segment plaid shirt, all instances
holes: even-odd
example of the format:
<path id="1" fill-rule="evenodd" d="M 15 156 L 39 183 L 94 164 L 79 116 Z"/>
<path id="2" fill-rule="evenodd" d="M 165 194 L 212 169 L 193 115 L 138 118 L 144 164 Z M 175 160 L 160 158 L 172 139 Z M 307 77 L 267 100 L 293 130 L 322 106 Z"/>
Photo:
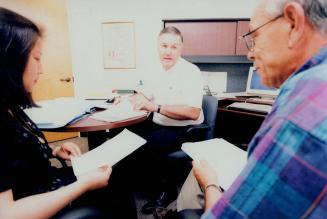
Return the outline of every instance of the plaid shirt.
<path id="1" fill-rule="evenodd" d="M 327 45 L 285 81 L 275 102 L 272 111 L 266 118 L 261 127 L 250 143 L 248 150 L 248 161 L 246 166 L 230 188 L 224 194 L 211 210 L 206 212 L 201 219 L 224 218 L 322 218 L 327 218 Z"/>

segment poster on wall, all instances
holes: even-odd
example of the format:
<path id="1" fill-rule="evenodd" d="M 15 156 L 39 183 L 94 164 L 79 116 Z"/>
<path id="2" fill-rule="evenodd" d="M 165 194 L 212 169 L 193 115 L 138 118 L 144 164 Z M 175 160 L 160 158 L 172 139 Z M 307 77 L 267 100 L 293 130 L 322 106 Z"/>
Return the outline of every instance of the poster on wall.
<path id="1" fill-rule="evenodd" d="M 126 69 L 135 68 L 135 39 L 134 26 L 134 22 L 106 22 L 102 23 L 103 45 L 104 67 L 106 69 Z"/>

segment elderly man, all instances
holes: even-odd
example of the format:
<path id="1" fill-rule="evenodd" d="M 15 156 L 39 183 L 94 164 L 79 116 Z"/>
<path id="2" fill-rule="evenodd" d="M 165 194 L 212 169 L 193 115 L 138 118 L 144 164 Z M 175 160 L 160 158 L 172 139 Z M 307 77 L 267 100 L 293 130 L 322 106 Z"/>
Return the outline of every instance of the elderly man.
<path id="1" fill-rule="evenodd" d="M 229 189 L 223 193 L 219 189 L 217 178 L 206 162 L 194 162 L 194 174 L 205 195 L 205 214 L 201 217 L 206 219 L 219 218 L 327 218 L 327 105 L 327 0 L 262 0 L 256 9 L 250 23 L 250 32 L 243 36 L 249 50 L 248 57 L 252 60 L 261 77 L 262 82 L 267 85 L 280 88 L 280 93 L 275 102 L 272 111 L 266 118 L 261 127 L 248 146 L 248 160 L 247 165 Z M 179 210 L 187 208 L 200 208 L 189 201 L 191 193 L 196 189 L 189 184 L 192 180 L 188 177 L 178 201 Z"/>
<path id="2" fill-rule="evenodd" d="M 201 73 L 198 67 L 184 60 L 181 56 L 183 45 L 183 38 L 181 33 L 176 27 L 166 27 L 159 32 L 158 41 L 158 51 L 161 65 L 155 73 L 155 80 L 151 80 L 151 84 L 145 84 L 144 93 L 141 91 L 131 97 L 130 100 L 135 109 L 153 112 L 153 119 L 149 118 L 146 122 L 131 128 L 133 132 L 138 134 L 147 140 L 146 144 L 133 154 L 124 162 L 131 168 L 139 167 L 134 172 L 142 172 L 150 166 L 153 171 L 145 176 L 146 182 L 151 181 L 159 194 L 156 198 L 145 205 L 142 210 L 144 214 L 151 214 L 156 207 L 165 207 L 172 201 L 176 199 L 177 192 L 172 181 L 166 179 L 170 177 L 172 169 L 167 167 L 166 160 L 167 154 L 179 150 L 187 135 L 188 125 L 193 125 L 202 123 L 204 118 L 202 110 L 203 84 Z"/>

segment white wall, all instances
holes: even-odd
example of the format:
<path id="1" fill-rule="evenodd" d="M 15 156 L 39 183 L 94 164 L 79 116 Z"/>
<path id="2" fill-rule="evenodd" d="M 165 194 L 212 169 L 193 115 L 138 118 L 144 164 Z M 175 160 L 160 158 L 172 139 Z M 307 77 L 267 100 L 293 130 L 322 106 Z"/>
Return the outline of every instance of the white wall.
<path id="1" fill-rule="evenodd" d="M 181 19 L 204 18 L 249 18 L 258 0 L 167 0 L 163 1 L 155 0 L 68 0 L 67 4 L 73 71 L 75 79 L 75 92 L 76 96 L 86 97 L 89 93 L 108 91 L 114 88 L 127 88 L 135 86 L 139 79 L 145 80 L 151 76 L 151 70 L 154 66 L 159 64 L 156 41 L 159 32 L 163 26 L 162 19 Z M 103 64 L 101 23 L 112 21 L 135 21 L 136 52 L 136 69 L 118 70 L 108 69 L 104 69 Z"/>

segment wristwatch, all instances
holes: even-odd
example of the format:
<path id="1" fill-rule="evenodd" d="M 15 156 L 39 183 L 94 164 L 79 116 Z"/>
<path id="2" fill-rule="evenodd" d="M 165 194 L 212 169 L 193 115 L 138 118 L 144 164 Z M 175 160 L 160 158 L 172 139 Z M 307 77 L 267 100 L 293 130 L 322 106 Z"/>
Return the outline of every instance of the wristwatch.
<path id="1" fill-rule="evenodd" d="M 158 105 L 157 112 L 158 113 L 160 113 L 161 107 L 161 105 Z"/>

